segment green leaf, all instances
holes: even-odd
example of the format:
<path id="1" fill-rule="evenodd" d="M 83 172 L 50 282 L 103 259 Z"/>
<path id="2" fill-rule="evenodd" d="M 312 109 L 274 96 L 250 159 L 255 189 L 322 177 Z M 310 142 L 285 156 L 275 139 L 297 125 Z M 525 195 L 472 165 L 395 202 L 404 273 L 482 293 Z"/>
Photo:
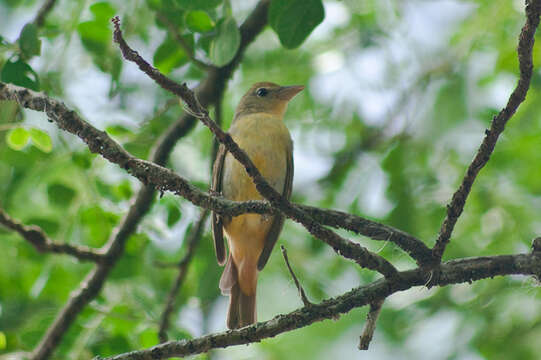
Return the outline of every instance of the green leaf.
<path id="1" fill-rule="evenodd" d="M 20 59 L 16 61 L 9 60 L 5 63 L 2 69 L 1 78 L 2 81 L 10 83 L 31 89 L 39 92 L 39 80 L 38 76 L 34 70 L 25 62 Z"/>
<path id="2" fill-rule="evenodd" d="M 161 10 L 162 6 L 162 4 L 161 0 L 146 0 L 146 3 L 149 8 L 155 11 L 157 11 Z"/>
<path id="3" fill-rule="evenodd" d="M 52 142 L 50 136 L 45 132 L 41 130 L 35 128 L 31 128 L 29 132 L 30 132 L 30 136 L 32 140 L 33 145 L 35 146 L 42 151 L 48 153 L 52 150 Z"/>
<path id="4" fill-rule="evenodd" d="M 47 218 L 41 217 L 33 217 L 25 221 L 25 223 L 30 224 L 36 225 L 38 226 L 48 234 L 50 235 L 54 235 L 58 230 L 60 226 L 60 225 L 56 219 Z"/>
<path id="5" fill-rule="evenodd" d="M 0 351 L 5 349 L 7 345 L 7 340 L 4 332 L 0 331 Z"/>
<path id="6" fill-rule="evenodd" d="M 72 155 L 72 160 L 75 165 L 80 167 L 84 169 L 89 169 L 91 166 L 91 160 L 93 155 L 91 153 L 85 152 L 74 152 Z"/>
<path id="7" fill-rule="evenodd" d="M 117 47 L 112 45 L 112 33 L 109 21 L 116 12 L 109 2 L 99 2 L 91 6 L 90 9 L 93 15 L 93 20 L 82 22 L 77 25 L 77 31 L 86 50 L 91 53 L 94 63 L 98 66 L 101 71 L 111 74 L 113 81 L 118 80 L 122 66 L 122 61 L 119 56 Z"/>
<path id="8" fill-rule="evenodd" d="M 113 16 L 115 15 L 116 11 L 113 7 L 109 2 L 100 2 L 93 4 L 90 6 L 90 10 L 94 16 L 95 19 L 101 21 L 105 23 L 108 23 Z"/>
<path id="9" fill-rule="evenodd" d="M 113 193 L 116 198 L 120 200 L 126 200 L 130 199 L 133 193 L 132 192 L 131 186 L 129 180 L 125 180 L 118 185 L 113 187 Z"/>
<path id="10" fill-rule="evenodd" d="M 109 28 L 98 21 L 88 21 L 80 23 L 77 27 L 77 31 L 78 31 L 84 46 L 91 51 L 100 51 L 107 46 L 111 38 L 112 33 Z"/>
<path id="11" fill-rule="evenodd" d="M 96 184 L 96 188 L 99 194 L 103 197 L 105 197 L 111 200 L 115 200 L 114 196 L 112 192 L 112 187 L 111 185 L 104 182 L 99 179 L 96 179 L 95 184 Z"/>
<path id="12" fill-rule="evenodd" d="M 409 232 L 415 233 L 415 228 L 416 222 L 412 215 L 412 192 L 410 184 L 410 178 L 405 174 L 403 170 L 410 159 L 408 156 L 410 153 L 403 142 L 399 142 L 392 147 L 387 154 L 382 163 L 382 167 L 386 172 L 388 176 L 389 182 L 387 189 L 387 195 L 390 200 L 394 201 L 395 205 L 388 217 L 389 223 L 401 229 L 405 229 Z"/>
<path id="13" fill-rule="evenodd" d="M 184 10 L 178 8 L 174 6 L 170 6 L 164 5 L 164 8 L 160 9 L 158 13 L 162 16 L 156 16 L 156 24 L 163 29 L 168 30 L 169 25 L 173 25 L 177 27 L 178 30 L 184 29 L 185 25 L 184 24 Z M 162 21 L 161 17 L 163 17 L 168 21 L 164 22 Z"/>
<path id="14" fill-rule="evenodd" d="M 128 128 L 122 125 L 113 125 L 106 127 L 106 131 L 109 135 L 117 137 L 124 137 L 128 136 L 133 135 L 133 132 Z"/>
<path id="15" fill-rule="evenodd" d="M 218 24 L 218 33 L 211 43 L 210 52 L 210 60 L 217 66 L 223 66 L 229 63 L 234 57 L 240 44 L 240 34 L 235 21 L 232 17 L 231 17 L 224 20 Z"/>
<path id="16" fill-rule="evenodd" d="M 24 58 L 28 59 L 36 55 L 40 55 L 41 41 L 38 37 L 37 26 L 32 23 L 27 23 L 23 28 L 19 37 L 19 45 Z"/>
<path id="17" fill-rule="evenodd" d="M 467 86 L 466 79 L 459 73 L 449 77 L 447 82 L 443 84 L 436 96 L 433 109 L 434 115 L 437 120 L 434 131 L 436 133 L 440 133 L 456 125 L 465 121 L 468 117 L 468 108 L 467 104 L 468 100 L 467 95 Z"/>
<path id="18" fill-rule="evenodd" d="M 181 213 L 177 206 L 174 204 L 170 204 L 167 208 L 168 215 L 167 218 L 167 223 L 168 227 L 172 227 L 181 217 Z"/>
<path id="19" fill-rule="evenodd" d="M 116 223 L 118 219 L 117 215 L 111 212 L 106 211 L 96 205 L 85 207 L 79 208 L 80 223 L 84 232 L 83 237 L 87 240 L 88 245 L 96 247 L 102 246 L 106 241 L 113 227 Z"/>
<path id="20" fill-rule="evenodd" d="M 213 29 L 215 25 L 213 21 L 210 17 L 205 11 L 200 10 L 191 11 L 187 12 L 186 17 L 186 25 L 191 31 L 196 32 L 207 32 Z"/>
<path id="21" fill-rule="evenodd" d="M 180 46 L 177 42 L 172 39 L 167 37 L 161 45 L 159 46 L 154 55 L 153 62 L 155 67 L 158 68 L 161 72 L 166 74 L 170 72 L 174 69 L 188 62 L 188 57 L 184 50 Z"/>
<path id="22" fill-rule="evenodd" d="M 321 0 L 273 0 L 270 5 L 269 14 L 269 23 L 278 36 L 282 45 L 286 48 L 290 49 L 298 47 L 323 20 L 325 15 L 323 5 Z"/>
<path id="23" fill-rule="evenodd" d="M 180 7 L 184 9 L 191 10 L 208 10 L 212 9 L 216 7 L 223 2 L 221 1 L 223 0 L 174 0 L 175 4 Z"/>
<path id="24" fill-rule="evenodd" d="M 152 328 L 146 328 L 145 330 L 141 331 L 138 335 L 139 343 L 141 347 L 146 348 L 146 347 L 150 347 L 160 342 L 159 341 L 158 335 L 156 330 Z"/>
<path id="25" fill-rule="evenodd" d="M 47 193 L 48 197 L 50 203 L 61 206 L 67 207 L 73 200 L 76 194 L 75 190 L 61 183 L 53 183 L 48 185 L 47 189 Z"/>
<path id="26" fill-rule="evenodd" d="M 19 127 L 9 131 L 6 136 L 6 140 L 9 147 L 13 149 L 18 151 L 24 148 L 29 141 L 30 135 L 27 130 L 21 127 Z"/>

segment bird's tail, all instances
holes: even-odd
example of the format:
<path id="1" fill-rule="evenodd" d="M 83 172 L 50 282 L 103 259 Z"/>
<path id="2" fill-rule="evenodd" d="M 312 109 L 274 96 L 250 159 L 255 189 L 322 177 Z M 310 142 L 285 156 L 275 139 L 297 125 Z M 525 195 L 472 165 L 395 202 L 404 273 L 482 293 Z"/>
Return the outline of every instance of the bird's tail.
<path id="1" fill-rule="evenodd" d="M 223 295 L 229 295 L 230 299 L 227 317 L 227 327 L 230 329 L 234 329 L 246 326 L 256 322 L 256 293 L 249 295 L 244 294 L 239 285 L 237 268 L 234 263 L 230 253 L 224 271 L 221 277 L 219 286 Z"/>

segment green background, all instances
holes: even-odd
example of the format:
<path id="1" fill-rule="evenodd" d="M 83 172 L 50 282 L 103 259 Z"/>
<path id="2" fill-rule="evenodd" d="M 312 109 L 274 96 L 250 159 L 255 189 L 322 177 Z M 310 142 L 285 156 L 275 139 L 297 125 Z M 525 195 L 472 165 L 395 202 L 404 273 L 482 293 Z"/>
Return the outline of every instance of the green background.
<path id="1" fill-rule="evenodd" d="M 518 77 L 517 40 L 525 18 L 521 1 L 300 1 L 272 0 L 267 28 L 250 47 L 224 94 L 223 117 L 226 130 L 241 95 L 256 81 L 306 85 L 306 89 L 291 102 L 285 118 L 295 141 L 295 176 L 293 196 L 294 202 L 345 210 L 408 231 L 432 247 L 449 202 L 493 117 L 505 105 Z M 206 75 L 203 68 L 194 64 L 157 15 L 164 17 L 182 36 L 199 61 L 220 66 L 229 63 L 240 41 L 237 27 L 256 5 L 256 1 L 182 0 L 112 1 L 58 1 L 42 27 L 29 25 L 41 3 L 28 0 L 0 1 L 0 79 L 41 91 L 64 102 L 97 128 L 104 129 L 134 155 L 145 159 L 158 136 L 182 114 L 177 102 L 129 63 L 123 62 L 112 40 L 110 17 L 120 15 L 126 40 L 149 61 L 173 78 L 193 86 Z M 215 351 L 196 358 L 237 359 L 326 359 L 330 358 L 425 359 L 539 359 L 541 320 L 539 285 L 529 277 L 506 277 L 435 289 L 417 288 L 391 296 L 385 303 L 368 353 L 356 350 L 367 308 L 357 309 L 335 321 L 327 320 L 256 344 Z M 55 241 L 102 247 L 141 185 L 119 168 L 90 153 L 81 140 L 58 129 L 43 114 L 19 109 L 13 102 L 1 102 L 0 107 L 0 206 L 26 224 L 37 224 Z M 177 271 L 156 267 L 156 261 L 176 261 L 184 255 L 183 237 L 200 212 L 183 199 L 165 193 L 154 205 L 129 241 L 125 252 L 100 294 L 77 318 L 54 355 L 60 358 L 89 359 L 96 355 L 105 356 L 156 345 L 159 317 Z M 534 75 L 526 101 L 510 121 L 487 166 L 480 173 L 443 259 L 524 252 L 541 230 L 541 72 L 541 46 L 534 47 Z M 0 354 L 32 350 L 69 296 L 93 266 L 62 255 L 40 254 L 19 236 L 0 227 Z M 218 281 L 221 271 L 215 261 L 208 224 L 171 316 L 170 339 L 191 338 L 225 328 L 226 299 L 219 294 Z M 340 294 L 378 277 L 341 258 L 297 224 L 288 221 L 279 241 L 288 248 L 289 258 L 312 302 Z M 260 276 L 258 299 L 259 321 L 296 309 L 302 305 L 278 250 Z M 207 128 L 199 125 L 176 145 L 168 166 L 206 191 L 208 185 L 212 138 Z M 407 255 L 391 244 L 342 233 L 389 259 L 401 270 L 416 266 Z"/>

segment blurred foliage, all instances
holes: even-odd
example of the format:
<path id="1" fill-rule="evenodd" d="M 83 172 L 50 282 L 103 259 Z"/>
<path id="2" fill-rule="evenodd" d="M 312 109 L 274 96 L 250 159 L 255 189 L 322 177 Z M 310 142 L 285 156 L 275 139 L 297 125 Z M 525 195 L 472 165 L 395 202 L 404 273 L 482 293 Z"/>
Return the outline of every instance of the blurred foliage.
<path id="1" fill-rule="evenodd" d="M 268 29 L 249 47 L 224 96 L 223 118 L 227 129 L 240 96 L 255 81 L 308 85 L 290 104 L 286 120 L 296 142 L 294 201 L 345 210 L 409 231 L 432 246 L 445 212 L 445 206 L 459 183 L 493 116 L 504 106 L 517 78 L 516 43 L 524 18 L 522 5 L 515 1 L 322 1 L 272 0 Z M 239 45 L 238 27 L 257 2 L 234 0 L 59 1 L 41 28 L 31 24 L 41 1 L 1 0 L 0 5 L 0 72 L 2 81 L 40 90 L 67 103 L 95 126 L 105 130 L 135 156 L 147 158 L 152 144 L 182 112 L 176 100 L 139 73 L 133 64 L 124 63 L 111 39 L 110 16 L 120 15 L 127 40 L 152 63 L 173 78 L 194 85 L 205 73 L 193 63 L 171 30 L 175 29 L 198 60 L 215 65 L 228 64 Z M 91 154 L 80 140 L 47 123 L 45 115 L 19 109 L 12 101 L 0 103 L 0 206 L 24 223 L 40 225 L 53 240 L 95 247 L 104 245 L 141 185 L 122 170 Z M 368 357 L 382 359 L 537 359 L 540 352 L 541 316 L 537 283 L 524 277 L 506 277 L 438 289 L 413 289 L 386 300 Z M 176 271 L 155 266 L 156 261 L 176 262 L 184 255 L 183 241 L 199 211 L 184 200 L 165 193 L 128 241 L 126 251 L 97 299 L 84 309 L 55 352 L 59 358 L 82 359 L 110 355 L 157 344 L 158 320 Z M 541 232 L 541 116 L 538 109 L 541 96 L 541 45 L 534 48 L 534 76 L 527 99 L 509 123 L 486 168 L 480 173 L 444 258 L 527 252 L 530 240 Z M 61 255 L 40 254 L 18 236 L 0 227 L 0 354 L 31 350 L 92 265 Z M 359 358 L 356 346 L 367 310 L 356 309 L 337 321 L 327 321 L 246 347 L 236 347 L 200 356 L 222 358 L 304 359 Z M 177 299 L 169 336 L 176 340 L 224 329 L 226 299 L 218 293 L 220 270 L 215 261 L 208 227 Z M 287 246 L 291 262 L 312 301 L 318 301 L 374 280 L 377 276 L 340 258 L 296 224 L 287 222 L 280 241 Z M 279 254 L 274 254 L 261 276 L 258 298 L 260 321 L 299 307 L 301 302 Z M 199 126 L 178 143 L 168 165 L 205 190 L 213 141 L 208 130 Z M 358 240 L 405 270 L 415 264 L 395 246 L 362 238 Z"/>

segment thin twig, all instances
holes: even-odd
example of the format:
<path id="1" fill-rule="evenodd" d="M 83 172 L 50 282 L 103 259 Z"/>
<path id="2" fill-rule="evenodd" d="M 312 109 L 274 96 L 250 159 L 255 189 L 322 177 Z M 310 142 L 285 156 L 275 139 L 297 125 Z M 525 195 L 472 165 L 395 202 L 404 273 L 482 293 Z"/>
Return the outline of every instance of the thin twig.
<path id="1" fill-rule="evenodd" d="M 177 42 L 182 48 L 186 54 L 190 61 L 202 69 L 207 70 L 212 67 L 212 66 L 196 58 L 193 48 L 188 44 L 180 32 L 179 32 L 177 27 L 165 16 L 161 13 L 157 11 L 156 15 L 159 20 L 166 25 L 169 32 Z"/>
<path id="2" fill-rule="evenodd" d="M 166 342 L 168 340 L 167 335 L 167 331 L 169 327 L 169 322 L 170 316 L 174 309 L 175 300 L 180 288 L 184 281 L 187 273 L 188 267 L 192 259 L 203 232 L 204 226 L 209 213 L 209 210 L 202 210 L 199 218 L 192 229 L 190 234 L 186 242 L 186 252 L 181 261 L 177 263 L 178 270 L 178 274 L 173 285 L 170 290 L 166 302 L 161 318 L 159 328 L 159 334 L 160 343 Z"/>
<path id="3" fill-rule="evenodd" d="M 510 96 L 506 106 L 493 119 L 490 128 L 485 131 L 486 135 L 466 173 L 459 188 L 454 194 L 450 203 L 447 207 L 447 215 L 443 222 L 435 245 L 433 249 L 434 264 L 439 263 L 448 244 L 455 225 L 464 208 L 466 200 L 471 190 L 473 184 L 480 170 L 485 166 L 494 150 L 496 144 L 508 121 L 514 114 L 519 106 L 524 100 L 529 89 L 533 71 L 532 49 L 534 45 L 535 33 L 539 23 L 539 18 L 541 11 L 541 2 L 537 0 L 526 0 L 526 22 L 521 31 L 517 50 L 520 72 L 520 76 L 516 87 Z"/>
<path id="4" fill-rule="evenodd" d="M 54 6 L 56 2 L 56 0 L 46 0 L 43 5 L 39 9 L 37 14 L 33 21 L 34 24 L 38 27 L 39 27 L 43 26 L 46 17 L 52 9 Z"/>
<path id="5" fill-rule="evenodd" d="M 281 244 L 280 248 L 286 264 L 292 278 L 293 278 L 295 285 L 297 288 L 302 301 L 303 302 L 305 307 L 309 307 L 309 306 L 313 305 L 308 299 L 303 288 L 297 278 L 293 270 L 290 265 L 288 257 L 286 248 L 282 245 Z"/>
<path id="6" fill-rule="evenodd" d="M 537 237 L 533 239 L 531 245 L 532 251 L 536 253 L 541 253 L 541 237 Z"/>
<path id="7" fill-rule="evenodd" d="M 377 320 L 379 316 L 384 300 L 385 299 L 380 299 L 380 300 L 370 303 L 370 306 L 365 325 L 364 325 L 362 334 L 360 337 L 359 344 L 358 346 L 359 350 L 368 350 L 371 341 L 376 327 Z"/>
<path id="8" fill-rule="evenodd" d="M 0 208 L 0 224 L 4 225 L 5 227 L 18 233 L 33 246 L 38 252 L 43 253 L 47 252 L 70 255 L 82 261 L 90 261 L 98 263 L 104 261 L 105 257 L 98 249 L 92 249 L 85 246 L 81 246 L 55 242 L 50 239 L 40 227 L 34 225 L 30 226 L 25 225 L 8 215 L 4 210 Z"/>
<path id="9" fill-rule="evenodd" d="M 391 278 L 397 275 L 397 269 L 386 259 L 358 244 L 343 238 L 331 230 L 324 227 L 299 208 L 295 207 L 283 196 L 274 189 L 264 178 L 248 156 L 238 145 L 229 134 L 223 131 L 210 117 L 207 109 L 202 106 L 193 92 L 184 84 L 179 84 L 160 73 L 157 69 L 153 67 L 126 43 L 122 36 L 120 28 L 120 19 L 116 16 L 113 20 L 114 26 L 114 41 L 118 44 L 124 58 L 137 64 L 139 68 L 163 88 L 180 97 L 185 103 L 189 112 L 210 129 L 215 136 L 237 160 L 242 164 L 254 183 L 259 193 L 277 209 L 289 218 L 302 224 L 312 235 L 330 245 L 336 253 L 346 258 L 353 260 L 361 266 L 369 269 L 378 271 L 386 277 Z"/>
<path id="10" fill-rule="evenodd" d="M 354 289 L 340 296 L 328 299 L 316 304 L 298 309 L 288 314 L 281 314 L 270 320 L 239 329 L 212 334 L 189 340 L 171 341 L 146 349 L 133 351 L 106 358 L 108 360 L 126 360 L 130 359 L 149 360 L 154 360 L 185 356 L 208 352 L 209 350 L 256 342 L 293 330 L 305 327 L 315 322 L 335 318 L 352 310 L 385 298 L 397 292 L 424 285 L 429 271 L 425 268 L 418 268 L 413 270 L 404 271 L 400 273 L 401 282 L 396 282 L 383 278 L 366 285 Z M 441 264 L 441 275 L 438 280 L 438 286 L 476 281 L 482 279 L 505 275 L 535 275 L 541 273 L 541 263 L 537 254 L 519 254 L 486 257 L 468 258 L 445 262 Z"/>

